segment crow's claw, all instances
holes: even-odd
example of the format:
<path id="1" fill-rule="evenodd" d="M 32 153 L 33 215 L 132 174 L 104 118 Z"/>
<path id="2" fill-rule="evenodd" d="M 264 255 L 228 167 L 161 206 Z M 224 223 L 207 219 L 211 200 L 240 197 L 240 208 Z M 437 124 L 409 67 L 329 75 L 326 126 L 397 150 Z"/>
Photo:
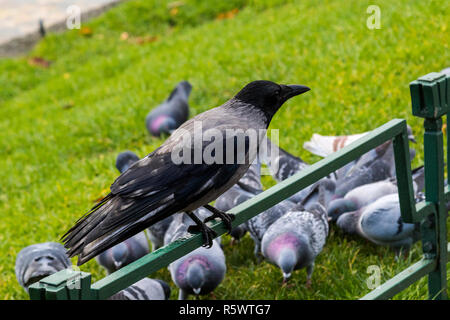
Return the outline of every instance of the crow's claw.
<path id="1" fill-rule="evenodd" d="M 235 219 L 235 215 L 234 214 L 230 214 L 217 209 L 209 205 L 206 205 L 205 208 L 213 213 L 213 214 L 202 221 L 205 223 L 214 219 L 217 218 L 221 219 L 224 223 L 226 228 L 227 228 L 229 234 L 231 233 L 232 227 L 231 222 Z"/>
<path id="2" fill-rule="evenodd" d="M 200 225 L 192 225 L 188 227 L 188 232 L 190 233 L 194 233 L 201 232 L 204 238 L 204 242 L 203 246 L 206 247 L 210 248 L 213 244 L 213 239 L 218 235 L 215 231 L 204 224 Z"/>

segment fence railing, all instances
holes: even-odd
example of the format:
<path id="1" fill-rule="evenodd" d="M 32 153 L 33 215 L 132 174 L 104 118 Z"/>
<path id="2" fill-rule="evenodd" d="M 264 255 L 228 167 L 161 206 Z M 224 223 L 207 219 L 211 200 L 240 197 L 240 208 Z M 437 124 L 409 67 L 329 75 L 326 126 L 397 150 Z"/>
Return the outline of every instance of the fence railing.
<path id="1" fill-rule="evenodd" d="M 423 253 L 423 258 L 365 296 L 361 299 L 386 299 L 392 297 L 423 277 L 428 275 L 429 299 L 447 299 L 446 265 L 450 247 L 447 243 L 447 217 L 446 202 L 450 200 L 450 188 L 444 185 L 444 152 L 442 126 L 442 116 L 446 115 L 450 108 L 450 77 L 439 73 L 431 73 L 415 81 L 410 84 L 411 96 L 414 115 L 425 119 L 424 123 L 425 201 L 416 204 L 413 190 L 406 121 L 402 119 L 394 119 L 367 134 L 358 140 L 234 208 L 229 211 L 237 216 L 232 223 L 233 228 L 239 225 L 326 176 L 385 142 L 393 139 L 395 162 L 401 212 L 404 221 L 410 223 L 420 223 Z M 90 273 L 66 269 L 45 278 L 29 287 L 30 299 L 105 299 L 196 249 L 203 244 L 202 235 L 198 233 L 186 239 L 180 239 L 147 255 L 92 284 Z M 227 232 L 222 222 L 215 222 L 211 227 L 219 236 Z"/>

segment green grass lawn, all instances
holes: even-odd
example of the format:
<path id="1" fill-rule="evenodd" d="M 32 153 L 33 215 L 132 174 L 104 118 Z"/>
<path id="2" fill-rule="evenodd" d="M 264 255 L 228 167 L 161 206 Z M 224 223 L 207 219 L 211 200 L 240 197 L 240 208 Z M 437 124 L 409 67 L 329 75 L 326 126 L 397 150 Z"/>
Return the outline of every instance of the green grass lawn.
<path id="1" fill-rule="evenodd" d="M 85 25 L 93 34 L 84 36 L 77 30 L 48 35 L 25 57 L 0 60 L 0 293 L 0 299 L 28 299 L 27 295 L 17 282 L 14 273 L 15 257 L 22 248 L 33 243 L 58 240 L 64 232 L 105 193 L 118 174 L 114 166 L 116 154 L 128 148 L 143 157 L 160 145 L 163 140 L 148 136 L 144 123 L 146 113 L 163 100 L 178 81 L 189 80 L 193 86 L 190 102 L 192 116 L 223 103 L 248 82 L 258 79 L 266 79 L 282 83 L 301 83 L 313 88 L 310 92 L 288 102 L 276 115 L 270 128 L 280 130 L 280 146 L 310 162 L 319 160 L 301 147 L 314 131 L 323 134 L 350 134 L 371 130 L 393 118 L 406 118 L 416 134 L 418 154 L 413 165 L 423 162 L 422 121 L 412 116 L 408 83 L 432 71 L 438 71 L 450 65 L 449 1 L 408 0 L 394 1 L 317 1 L 309 0 L 289 1 L 273 0 L 183 1 L 184 5 L 173 10 L 168 1 L 126 1 Z M 258 264 L 253 256 L 253 244 L 248 234 L 240 244 L 232 246 L 226 236 L 224 242 L 228 271 L 224 281 L 208 299 L 355 299 L 369 292 L 366 283 L 368 265 L 380 265 L 383 282 L 421 257 L 419 243 L 414 246 L 408 258 L 396 261 L 392 251 L 346 235 L 332 225 L 328 241 L 316 262 L 312 290 L 305 289 L 305 270 L 295 271 L 289 286 L 281 286 L 281 271 L 266 262 Z M 367 6 L 375 3 L 381 8 L 381 30 L 369 30 L 366 26 Z M 427 297 L 426 278 L 395 297 L 403 299 L 423 299 Z M 93 260 L 80 269 L 92 273 L 95 281 L 107 274 Z M 178 291 L 170 280 L 169 272 L 165 268 L 150 276 L 168 280 L 173 290 L 172 297 L 176 298 Z M 36 56 L 51 61 L 49 69 L 30 65 L 28 59 Z M 264 182 L 267 187 L 275 183 L 266 177 Z M 235 8 L 240 10 L 228 14 L 228 20 L 221 17 Z"/>

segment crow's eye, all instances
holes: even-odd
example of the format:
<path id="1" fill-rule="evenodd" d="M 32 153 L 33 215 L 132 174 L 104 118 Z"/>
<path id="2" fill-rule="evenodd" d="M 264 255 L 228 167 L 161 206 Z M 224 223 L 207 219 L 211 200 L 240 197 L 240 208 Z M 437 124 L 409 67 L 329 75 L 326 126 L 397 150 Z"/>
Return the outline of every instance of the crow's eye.
<path id="1" fill-rule="evenodd" d="M 281 92 L 282 91 L 278 89 L 278 90 L 275 91 L 275 95 L 278 96 L 279 96 Z"/>

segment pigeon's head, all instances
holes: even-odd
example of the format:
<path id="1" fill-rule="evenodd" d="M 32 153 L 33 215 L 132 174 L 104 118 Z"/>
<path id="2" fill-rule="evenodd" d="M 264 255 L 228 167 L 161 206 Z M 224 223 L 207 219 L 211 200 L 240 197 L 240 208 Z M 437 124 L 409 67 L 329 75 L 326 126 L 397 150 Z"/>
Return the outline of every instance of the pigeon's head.
<path id="1" fill-rule="evenodd" d="M 281 269 L 283 276 L 283 282 L 287 281 L 290 277 L 293 270 L 297 269 L 309 259 L 308 241 L 305 237 L 292 232 L 281 232 L 276 236 L 268 240 L 270 242 L 266 243 L 266 237 L 263 238 L 263 254 L 268 260 L 275 264 Z"/>
<path id="2" fill-rule="evenodd" d="M 289 85 L 277 84 L 273 82 L 265 80 L 259 80 L 248 83 L 242 90 L 236 94 L 235 99 L 252 105 L 263 111 L 270 120 L 273 116 L 283 104 L 285 102 L 289 99 L 297 95 L 301 94 L 310 90 L 310 88 L 302 85 Z"/>
<path id="3" fill-rule="evenodd" d="M 357 232 L 357 228 L 358 218 L 359 220 L 358 212 L 348 212 L 339 216 L 339 217 L 336 222 L 337 226 L 341 229 L 346 233 L 350 234 L 354 234 Z"/>
<path id="4" fill-rule="evenodd" d="M 278 257 L 277 264 L 280 268 L 282 272 L 283 276 L 283 281 L 286 282 L 290 277 L 292 272 L 295 268 L 296 264 L 297 266 L 298 259 L 296 251 L 292 248 L 287 247 L 282 250 L 281 250 Z"/>
<path id="5" fill-rule="evenodd" d="M 349 199 L 340 198 L 334 200 L 329 203 L 328 207 L 328 211 L 327 211 L 329 219 L 331 219 L 331 221 L 336 222 L 340 216 L 344 213 L 353 211 L 357 210 L 357 206 L 356 206 L 355 202 Z"/>
<path id="6" fill-rule="evenodd" d="M 52 242 L 35 244 L 22 249 L 17 256 L 15 267 L 16 276 L 19 284 L 27 290 L 28 286 L 52 274 L 69 267 L 71 263 L 67 256 L 65 248 L 61 244 Z"/>
<path id="7" fill-rule="evenodd" d="M 129 253 L 129 249 L 126 243 L 124 242 L 123 242 L 118 244 L 110 249 L 112 261 L 114 265 L 114 269 L 117 270 L 129 263 L 128 262 Z"/>
<path id="8" fill-rule="evenodd" d="M 66 268 L 66 266 L 58 260 L 59 259 L 49 252 L 40 256 L 36 256 L 30 263 L 24 274 L 24 286 L 27 287 L 32 284 L 58 271 Z"/>
<path id="9" fill-rule="evenodd" d="M 126 171 L 132 164 L 139 160 L 139 157 L 134 153 L 130 151 L 124 151 L 126 152 L 122 152 L 117 156 L 116 161 L 116 168 L 122 173 Z"/>
<path id="10" fill-rule="evenodd" d="M 239 240 L 245 235 L 247 231 L 244 225 L 240 225 L 232 229 L 230 232 L 231 237 L 235 240 Z"/>
<path id="11" fill-rule="evenodd" d="M 192 290 L 195 295 L 199 295 L 205 282 L 205 272 L 203 268 L 200 263 L 193 262 L 189 267 L 187 271 L 186 277 L 186 281 L 189 286 Z"/>

